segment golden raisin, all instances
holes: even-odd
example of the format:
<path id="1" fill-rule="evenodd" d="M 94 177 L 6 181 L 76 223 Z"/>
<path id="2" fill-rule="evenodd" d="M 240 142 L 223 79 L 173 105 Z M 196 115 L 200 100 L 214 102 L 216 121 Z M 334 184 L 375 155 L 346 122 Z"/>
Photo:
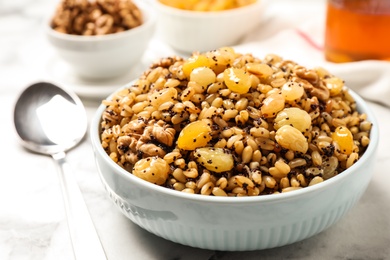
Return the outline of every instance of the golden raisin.
<path id="1" fill-rule="evenodd" d="M 160 105 L 169 101 L 171 101 L 177 98 L 177 90 L 174 88 L 165 88 L 158 91 L 154 92 L 149 96 L 149 100 L 152 106 L 158 108 Z"/>
<path id="2" fill-rule="evenodd" d="M 221 148 L 207 147 L 203 147 L 205 148 L 200 148 L 196 149 L 194 155 L 197 161 L 209 171 L 218 172 L 218 173 L 228 171 L 232 169 L 234 165 L 234 162 L 232 154 L 225 149 Z"/>
<path id="3" fill-rule="evenodd" d="M 332 139 L 339 145 L 340 151 L 341 153 L 346 154 L 348 155 L 352 153 L 353 149 L 354 142 L 353 141 L 353 136 L 349 129 L 347 127 L 343 126 L 340 126 L 336 128 L 334 133 L 332 133 Z"/>
<path id="4" fill-rule="evenodd" d="M 208 58 L 206 56 L 202 55 L 198 55 L 188 58 L 188 59 L 183 65 L 183 67 L 182 67 L 184 75 L 189 79 L 192 71 L 196 68 L 201 67 L 210 67 L 210 63 Z"/>
<path id="5" fill-rule="evenodd" d="M 313 69 L 321 79 L 323 79 L 332 75 L 324 68 L 322 67 L 317 67 L 313 68 Z"/>
<path id="6" fill-rule="evenodd" d="M 310 128 L 311 124 L 311 118 L 309 114 L 304 110 L 294 107 L 290 107 L 292 108 L 286 108 L 279 112 L 276 117 L 274 121 L 275 122 L 274 127 L 276 130 L 283 126 L 284 125 L 290 125 L 294 127 L 300 131 L 303 132 L 307 131 Z"/>
<path id="7" fill-rule="evenodd" d="M 329 90 L 331 96 L 333 96 L 338 95 L 341 91 L 344 85 L 344 83 L 342 79 L 335 77 L 328 77 L 330 78 L 325 78 L 324 81 L 326 85 L 326 86 Z"/>
<path id="8" fill-rule="evenodd" d="M 287 101 L 292 101 L 298 99 L 302 97 L 304 93 L 304 89 L 302 85 L 300 83 L 294 82 L 287 82 L 282 86 L 281 91 L 282 94 Z"/>
<path id="9" fill-rule="evenodd" d="M 211 139 L 212 138 L 210 134 L 211 130 L 211 128 L 208 124 L 206 120 L 201 120 L 199 121 L 195 121 L 189 124 L 182 129 L 178 138 L 177 144 L 180 149 L 189 150 L 194 150 L 197 148 L 206 146 L 207 144 Z"/>
<path id="10" fill-rule="evenodd" d="M 209 68 L 205 67 L 198 67 L 193 70 L 190 75 L 190 81 L 191 81 L 195 82 L 201 86 L 206 88 L 209 85 L 215 82 L 216 80 L 216 76 L 214 72 L 214 71 Z"/>
<path id="11" fill-rule="evenodd" d="M 267 78 L 273 74 L 273 70 L 269 65 L 261 63 L 247 63 L 245 66 L 246 70 L 251 73 L 262 79 L 266 79 Z"/>
<path id="12" fill-rule="evenodd" d="M 135 163 L 132 173 L 136 176 L 142 179 L 155 184 L 160 185 L 164 184 L 168 177 L 169 169 L 169 165 L 164 159 L 157 157 L 149 157 L 140 160 Z"/>
<path id="13" fill-rule="evenodd" d="M 273 94 L 272 94 L 263 100 L 263 104 L 261 107 L 261 111 L 263 116 L 267 118 L 271 118 L 276 116 L 277 113 L 283 109 L 285 105 L 285 101 L 284 97 L 280 94 L 279 93 L 275 93 Z"/>
<path id="14" fill-rule="evenodd" d="M 297 129 L 289 125 L 284 125 L 276 131 L 275 140 L 276 138 L 277 143 L 283 147 L 284 148 L 303 153 L 306 153 L 308 149 L 308 144 L 307 140 L 303 134 Z"/>
<path id="15" fill-rule="evenodd" d="M 244 94 L 248 92 L 251 86 L 251 80 L 249 74 L 245 72 L 245 70 L 237 68 L 229 68 L 224 71 L 224 82 L 228 88 L 232 91 L 240 94 Z"/>
<path id="16" fill-rule="evenodd" d="M 206 53 L 206 57 L 209 59 L 210 67 L 216 74 L 218 74 L 224 71 L 224 70 L 232 65 L 236 55 L 234 49 L 230 47 L 223 47 L 216 50 L 211 51 Z"/>

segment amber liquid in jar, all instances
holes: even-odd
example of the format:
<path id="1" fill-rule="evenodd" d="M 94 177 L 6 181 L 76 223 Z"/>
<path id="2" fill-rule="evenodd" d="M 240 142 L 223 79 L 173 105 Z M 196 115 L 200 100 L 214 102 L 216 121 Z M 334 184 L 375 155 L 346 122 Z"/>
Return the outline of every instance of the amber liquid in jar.
<path id="1" fill-rule="evenodd" d="M 324 51 L 326 60 L 334 62 L 346 62 L 371 59 L 384 60 L 390 61 L 390 0 L 328 0 L 327 5 L 327 10 Z"/>

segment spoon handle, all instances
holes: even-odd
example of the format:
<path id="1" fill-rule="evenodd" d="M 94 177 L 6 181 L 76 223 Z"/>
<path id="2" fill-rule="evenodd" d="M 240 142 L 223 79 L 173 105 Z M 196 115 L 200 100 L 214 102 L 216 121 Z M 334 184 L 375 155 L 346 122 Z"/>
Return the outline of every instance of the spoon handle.
<path id="1" fill-rule="evenodd" d="M 64 200 L 65 208 L 70 236 L 75 258 L 78 260 L 91 259 L 98 260 L 102 259 L 106 260 L 107 258 L 91 218 L 80 190 L 72 174 L 70 166 L 66 161 L 64 152 L 60 152 L 52 156 L 55 161 L 57 166 Z"/>

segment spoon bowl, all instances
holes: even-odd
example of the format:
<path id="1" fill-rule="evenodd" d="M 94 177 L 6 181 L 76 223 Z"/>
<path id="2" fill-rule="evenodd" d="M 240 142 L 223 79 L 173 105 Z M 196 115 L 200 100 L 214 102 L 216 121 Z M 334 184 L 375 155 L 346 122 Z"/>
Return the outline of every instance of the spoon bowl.
<path id="1" fill-rule="evenodd" d="M 87 126 L 87 120 L 85 111 L 82 103 L 76 95 L 50 83 L 41 82 L 32 85 L 23 91 L 16 103 L 15 107 L 14 116 L 15 127 L 23 145 L 30 150 L 39 153 L 50 155 L 63 151 L 67 151 L 77 145 L 83 138 L 86 132 Z"/>
<path id="2" fill-rule="evenodd" d="M 59 173 L 60 185 L 62 190 L 66 215 L 75 259 L 106 259 L 105 253 L 88 211 L 82 195 L 72 174 L 70 167 L 67 162 L 65 152 L 74 147 L 84 138 L 87 128 L 87 118 L 84 106 L 81 101 L 74 93 L 65 90 L 53 84 L 45 82 L 39 82 L 28 87 L 22 92 L 15 105 L 14 112 L 14 122 L 16 131 L 20 139 L 21 144 L 28 149 L 34 152 L 52 156 L 55 162 Z"/>

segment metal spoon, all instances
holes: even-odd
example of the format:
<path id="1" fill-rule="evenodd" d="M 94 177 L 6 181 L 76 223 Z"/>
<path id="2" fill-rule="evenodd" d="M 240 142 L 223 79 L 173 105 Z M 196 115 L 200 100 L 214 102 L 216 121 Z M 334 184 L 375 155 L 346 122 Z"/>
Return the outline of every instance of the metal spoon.
<path id="1" fill-rule="evenodd" d="M 50 83 L 40 82 L 30 86 L 23 91 L 16 103 L 14 111 L 14 124 L 23 146 L 35 152 L 52 156 L 58 169 L 71 241 L 75 258 L 79 260 L 90 259 L 107 259 L 105 253 L 86 206 L 81 193 L 73 176 L 70 167 L 65 158 L 65 152 L 78 144 L 83 138 L 87 129 L 87 119 L 85 110 L 83 105 L 79 98 L 74 94 L 64 90 Z"/>

